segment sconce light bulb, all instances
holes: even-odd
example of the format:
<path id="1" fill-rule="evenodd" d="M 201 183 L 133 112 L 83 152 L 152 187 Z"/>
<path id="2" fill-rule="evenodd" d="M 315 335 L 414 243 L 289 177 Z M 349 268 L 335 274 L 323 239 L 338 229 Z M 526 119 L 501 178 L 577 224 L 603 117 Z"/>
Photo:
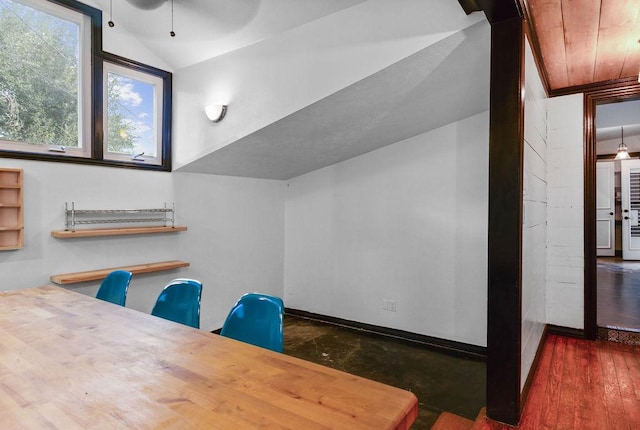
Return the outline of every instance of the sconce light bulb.
<path id="1" fill-rule="evenodd" d="M 227 105 L 216 104 L 212 104 L 205 107 L 205 112 L 207 116 L 212 122 L 216 123 L 221 121 L 225 117 L 227 109 Z"/>

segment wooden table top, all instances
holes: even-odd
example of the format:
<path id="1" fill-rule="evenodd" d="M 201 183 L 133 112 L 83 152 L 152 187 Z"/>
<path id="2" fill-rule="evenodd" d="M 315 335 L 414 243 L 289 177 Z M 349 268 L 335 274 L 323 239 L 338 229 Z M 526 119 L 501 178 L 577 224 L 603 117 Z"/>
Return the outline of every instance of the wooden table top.
<path id="1" fill-rule="evenodd" d="M 53 286 L 0 292 L 0 413 L 3 429 L 45 428 L 70 429 L 118 428 L 135 429 L 305 429 L 408 429 L 417 417 L 417 398 L 409 392 L 312 363 L 178 324 Z"/>

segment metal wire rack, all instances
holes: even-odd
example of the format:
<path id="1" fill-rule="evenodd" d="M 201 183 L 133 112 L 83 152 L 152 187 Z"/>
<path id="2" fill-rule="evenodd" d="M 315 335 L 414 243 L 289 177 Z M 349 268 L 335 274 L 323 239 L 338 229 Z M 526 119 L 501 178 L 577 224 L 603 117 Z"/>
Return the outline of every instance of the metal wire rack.
<path id="1" fill-rule="evenodd" d="M 172 203 L 171 207 L 167 207 L 167 203 L 165 203 L 163 208 L 135 209 L 119 209 L 81 210 L 75 209 L 75 202 L 70 203 L 65 202 L 65 231 L 76 231 L 76 226 L 81 225 L 143 223 L 175 227 L 175 203 Z"/>

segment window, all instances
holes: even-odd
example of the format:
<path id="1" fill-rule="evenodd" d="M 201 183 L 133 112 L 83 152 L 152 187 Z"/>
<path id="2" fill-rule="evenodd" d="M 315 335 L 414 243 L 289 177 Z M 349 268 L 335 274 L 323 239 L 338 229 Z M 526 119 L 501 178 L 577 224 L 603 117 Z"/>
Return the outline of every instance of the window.
<path id="1" fill-rule="evenodd" d="M 3 148 L 31 152 L 68 152 L 78 156 L 89 156 L 91 139 L 90 114 L 91 93 L 82 89 L 90 88 L 91 34 L 90 18 L 82 13 L 42 1 L 37 4 L 30 0 L 0 0 L 0 104 L 0 139 Z"/>
<path id="2" fill-rule="evenodd" d="M 140 64 L 128 64 L 124 61 L 117 62 L 118 58 L 110 55 L 104 63 L 103 92 L 104 96 L 103 143 L 103 159 L 139 162 L 158 165 L 162 164 L 163 144 L 163 125 L 166 125 L 165 116 L 169 116 L 170 112 L 164 112 L 166 73 Z"/>
<path id="3" fill-rule="evenodd" d="M 102 12 L 74 0 L 0 0 L 0 156 L 145 168 L 171 171 L 171 73 L 101 51 Z"/>

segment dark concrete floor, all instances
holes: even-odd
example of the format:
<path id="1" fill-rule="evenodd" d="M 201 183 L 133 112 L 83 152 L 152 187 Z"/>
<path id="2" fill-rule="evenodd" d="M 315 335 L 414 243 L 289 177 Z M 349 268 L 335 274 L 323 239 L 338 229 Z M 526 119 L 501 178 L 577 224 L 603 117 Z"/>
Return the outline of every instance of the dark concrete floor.
<path id="1" fill-rule="evenodd" d="M 484 362 L 453 356 L 428 349 L 424 346 L 348 328 L 287 315 L 284 320 L 284 350 L 287 354 L 411 391 L 417 396 L 419 403 L 419 414 L 412 430 L 429 429 L 442 411 L 448 411 L 474 420 L 480 409 L 485 406 L 486 380 L 486 366 Z"/>

